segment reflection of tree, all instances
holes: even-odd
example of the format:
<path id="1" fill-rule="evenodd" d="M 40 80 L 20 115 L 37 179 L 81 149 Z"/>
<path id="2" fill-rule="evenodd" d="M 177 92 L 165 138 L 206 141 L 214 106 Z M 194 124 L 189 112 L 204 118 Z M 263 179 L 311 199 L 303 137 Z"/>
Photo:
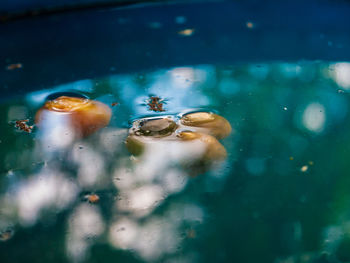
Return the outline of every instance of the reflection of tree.
<path id="1" fill-rule="evenodd" d="M 12 238 L 0 244 L 4 262 L 21 262 L 34 258 L 36 262 L 73 261 L 100 262 L 101 258 L 126 262 L 175 260 L 189 262 L 313 262 L 344 260 L 349 259 L 349 169 L 347 151 L 350 145 L 349 136 L 347 77 L 348 64 L 298 63 L 255 65 L 182 67 L 173 70 L 131 75 L 115 76 L 97 81 L 98 92 L 94 96 L 107 103 L 117 101 L 111 126 L 86 140 L 78 141 L 61 152 L 45 149 L 28 134 L 15 133 L 11 125 L 2 130 L 0 157 L 3 176 L 0 180 L 0 227 L 12 226 L 16 231 Z M 230 158 L 224 167 L 216 167 L 201 177 L 187 178 L 183 171 L 166 165 L 156 169 L 152 163 L 163 156 L 156 156 L 152 162 L 130 157 L 123 144 L 128 132 L 120 126 L 134 116 L 150 114 L 143 105 L 149 93 L 168 99 L 166 107 L 173 113 L 192 107 L 213 107 L 229 120 L 237 133 L 223 142 Z M 33 196 L 24 194 L 24 187 L 40 185 L 43 180 L 45 187 L 51 182 L 53 189 L 47 192 L 45 199 L 34 202 Z M 27 203 L 40 206 L 31 224 L 21 218 L 20 207 L 28 208 Z M 3 103 L 0 113 L 2 118 L 8 120 L 9 108 L 22 105 L 16 101 L 16 105 Z M 97 193 L 100 197 L 99 204 L 88 204 L 83 197 L 89 193 Z M 34 114 L 34 108 L 27 107 L 25 116 L 15 118 L 25 118 Z M 77 191 L 70 197 L 64 190 Z M 60 202 L 62 193 L 69 202 Z M 10 151 L 5 145 L 13 145 Z M 301 170 L 306 164 L 307 170 Z"/>

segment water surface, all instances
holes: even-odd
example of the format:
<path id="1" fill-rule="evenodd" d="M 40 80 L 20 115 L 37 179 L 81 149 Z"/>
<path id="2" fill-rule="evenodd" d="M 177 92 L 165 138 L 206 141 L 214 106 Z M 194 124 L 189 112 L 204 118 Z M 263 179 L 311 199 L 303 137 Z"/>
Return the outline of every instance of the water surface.
<path id="1" fill-rule="evenodd" d="M 0 249 L 4 262 L 98 262 L 102 260 L 128 262 L 341 262 L 350 260 L 349 204 L 350 200 L 349 158 L 350 138 L 349 110 L 350 64 L 345 62 L 304 62 L 294 63 L 268 63 L 221 65 L 193 65 L 132 74 L 110 75 L 100 79 L 86 79 L 11 98 L 0 105 L 1 122 L 0 153 L 0 224 L 1 238 Z M 160 116 L 180 116 L 184 113 L 197 110 L 213 111 L 226 118 L 233 128 L 230 136 L 220 141 L 227 151 L 227 159 L 204 170 L 199 170 L 194 177 L 188 169 L 177 167 L 169 156 L 186 156 L 185 150 L 176 150 L 162 146 L 159 153 L 141 157 L 131 155 L 124 145 L 131 122 L 137 118 Z M 61 92 L 74 92 L 109 105 L 113 114 L 109 125 L 86 138 L 73 140 L 62 131 L 47 138 L 36 126 L 30 133 L 16 129 L 16 121 L 28 119 L 28 126 L 33 124 L 36 111 L 43 105 L 47 97 Z M 162 99 L 164 111 L 151 111 L 146 103 L 152 95 Z M 98 202 L 89 202 L 90 195 L 98 195 Z"/>

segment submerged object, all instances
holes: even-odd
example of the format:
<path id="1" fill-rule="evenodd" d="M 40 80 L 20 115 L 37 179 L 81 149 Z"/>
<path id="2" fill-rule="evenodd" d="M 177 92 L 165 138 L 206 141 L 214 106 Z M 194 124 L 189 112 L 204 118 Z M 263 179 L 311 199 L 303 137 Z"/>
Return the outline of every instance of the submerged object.
<path id="1" fill-rule="evenodd" d="M 37 112 L 35 118 L 35 122 L 39 128 L 39 129 L 49 123 L 51 125 L 55 125 L 53 119 L 57 119 L 57 125 L 62 125 L 62 123 L 70 127 L 70 128 L 74 133 L 76 137 L 85 137 L 108 125 L 111 118 L 111 110 L 108 106 L 101 102 L 79 97 L 61 96 L 52 100 L 48 100 Z"/>

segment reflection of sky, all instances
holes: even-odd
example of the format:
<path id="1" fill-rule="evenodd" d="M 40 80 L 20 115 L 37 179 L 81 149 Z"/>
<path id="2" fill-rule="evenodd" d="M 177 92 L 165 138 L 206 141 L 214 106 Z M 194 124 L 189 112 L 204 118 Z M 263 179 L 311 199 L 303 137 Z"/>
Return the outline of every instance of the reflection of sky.
<path id="1" fill-rule="evenodd" d="M 70 115 L 69 113 L 64 113 L 64 114 L 51 111 L 44 110 L 42 114 L 44 120 L 41 123 L 40 131 L 37 133 L 38 137 L 43 145 L 44 151 L 48 152 L 55 151 L 58 149 L 66 148 L 72 144 L 76 136 L 74 129 L 72 126 Z"/>
<path id="2" fill-rule="evenodd" d="M 326 116 L 325 109 L 323 105 L 319 103 L 310 103 L 306 108 L 303 114 L 303 123 L 305 127 L 309 130 L 313 132 L 321 132 L 324 128 L 326 120 Z"/>
<path id="3" fill-rule="evenodd" d="M 93 244 L 96 238 L 103 233 L 105 226 L 104 222 L 102 218 L 100 210 L 96 207 L 86 204 L 81 204 L 77 207 L 76 207 L 70 216 L 68 223 L 68 230 L 66 236 L 66 248 L 68 257 L 74 262 L 79 262 L 85 259 L 88 253 L 87 251 L 89 247 Z"/>
<path id="4" fill-rule="evenodd" d="M 20 186 L 16 195 L 16 200 L 18 207 L 18 213 L 20 222 L 24 225 L 34 225 L 40 216 L 40 213 L 45 209 L 54 209 L 60 211 L 74 200 L 77 194 L 77 188 L 76 184 L 66 178 L 61 174 L 59 174 L 55 171 L 48 169 L 43 169 L 39 174 L 23 182 L 21 186 Z"/>
<path id="5" fill-rule="evenodd" d="M 200 91 L 199 86 L 213 77 L 214 68 L 210 66 L 201 66 L 199 67 L 187 67 L 175 68 L 166 71 L 164 70 L 157 71 L 147 76 L 150 81 L 147 85 L 146 89 L 141 87 L 135 82 L 135 78 L 126 76 L 117 77 L 113 79 L 115 86 L 121 89 L 121 97 L 125 105 L 130 105 L 134 114 L 139 115 L 153 114 L 144 105 L 149 95 L 155 95 L 165 100 L 164 108 L 173 113 L 179 112 L 185 109 L 192 108 L 205 107 L 211 103 L 211 99 Z"/>
<path id="6" fill-rule="evenodd" d="M 156 80 L 149 89 L 149 93 L 154 94 L 160 94 L 160 97 L 167 98 L 169 99 L 167 106 L 171 109 L 175 111 L 180 111 L 188 108 L 203 107 L 207 106 L 210 102 L 210 98 L 206 96 L 197 88 L 200 84 L 205 82 L 209 78 L 211 74 L 214 69 L 208 66 L 202 67 L 190 68 L 192 67 L 175 68 L 167 72 L 159 77 L 155 77 Z"/>

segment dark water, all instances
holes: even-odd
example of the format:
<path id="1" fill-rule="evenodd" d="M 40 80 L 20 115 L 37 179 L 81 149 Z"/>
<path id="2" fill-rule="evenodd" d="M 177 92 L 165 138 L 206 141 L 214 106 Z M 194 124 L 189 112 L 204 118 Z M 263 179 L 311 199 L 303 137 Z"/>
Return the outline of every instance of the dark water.
<path id="1" fill-rule="evenodd" d="M 345 262 L 350 260 L 350 167 L 349 163 L 350 135 L 349 111 L 350 63 L 306 62 L 296 63 L 276 63 L 240 64 L 228 66 L 212 65 L 195 65 L 133 74 L 113 75 L 100 79 L 87 79 L 41 91 L 23 94 L 0 105 L 1 122 L 0 153 L 0 244 L 1 262 L 277 262 Z M 231 135 L 220 141 L 227 151 L 227 158 L 193 175 L 192 167 L 179 168 L 174 160 L 185 157 L 190 149 L 177 148 L 173 145 L 160 145 L 156 153 L 133 156 L 127 150 L 125 144 L 131 121 L 138 118 L 162 115 L 173 116 L 192 110 L 214 111 L 228 120 L 232 127 Z M 112 111 L 112 119 L 108 126 L 83 139 L 72 138 L 59 128 L 47 136 L 35 126 L 30 134 L 15 127 L 15 121 L 27 119 L 29 127 L 33 124 L 36 111 L 44 104 L 46 98 L 57 92 L 75 92 L 109 105 Z M 150 95 L 163 99 L 164 112 L 151 112 L 146 102 Z M 88 202 L 90 195 L 97 195 L 100 201 Z"/>

